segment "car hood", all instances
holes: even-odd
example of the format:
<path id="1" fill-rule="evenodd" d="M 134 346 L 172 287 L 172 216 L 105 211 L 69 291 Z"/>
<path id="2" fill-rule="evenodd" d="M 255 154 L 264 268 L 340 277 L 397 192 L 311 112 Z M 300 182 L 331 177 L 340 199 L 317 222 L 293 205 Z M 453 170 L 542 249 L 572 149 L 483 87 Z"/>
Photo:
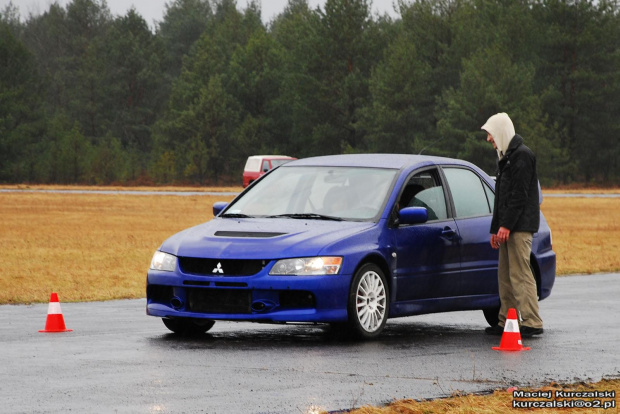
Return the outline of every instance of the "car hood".
<path id="1" fill-rule="evenodd" d="M 215 218 L 208 222 L 185 230 L 171 237 L 162 244 L 160 250 L 179 256 L 190 257 L 202 257 L 226 259 L 275 259 L 293 257 L 313 256 L 325 253 L 325 249 L 332 244 L 357 233 L 367 230 L 376 226 L 375 222 L 363 222 L 285 219 L 245 219 Z"/>

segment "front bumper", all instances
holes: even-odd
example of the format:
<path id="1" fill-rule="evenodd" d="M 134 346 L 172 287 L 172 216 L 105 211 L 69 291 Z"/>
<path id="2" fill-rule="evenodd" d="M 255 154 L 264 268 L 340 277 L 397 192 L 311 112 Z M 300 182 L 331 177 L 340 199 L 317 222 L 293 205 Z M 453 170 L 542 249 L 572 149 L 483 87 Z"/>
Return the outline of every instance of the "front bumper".
<path id="1" fill-rule="evenodd" d="M 266 272 L 248 277 L 211 277 L 187 275 L 174 272 L 165 272 L 149 270 L 147 277 L 147 300 L 146 313 L 152 316 L 170 318 L 200 318 L 216 320 L 258 321 L 265 322 L 343 322 L 347 320 L 347 303 L 351 275 L 299 276 L 269 276 Z"/>

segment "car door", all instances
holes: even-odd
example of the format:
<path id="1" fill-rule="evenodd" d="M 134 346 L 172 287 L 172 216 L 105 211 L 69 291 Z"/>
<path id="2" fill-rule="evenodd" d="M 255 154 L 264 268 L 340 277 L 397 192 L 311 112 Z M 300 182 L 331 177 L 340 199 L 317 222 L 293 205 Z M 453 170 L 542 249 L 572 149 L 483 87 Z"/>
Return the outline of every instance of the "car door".
<path id="1" fill-rule="evenodd" d="M 460 296 L 497 293 L 497 274 L 498 252 L 490 246 L 490 228 L 492 217 L 492 210 L 494 193 L 491 189 L 477 173 L 467 168 L 444 166 L 442 170 L 446 179 L 454 209 L 454 215 L 460 238 L 461 275 L 456 286 Z"/>
<path id="2" fill-rule="evenodd" d="M 393 229 L 396 258 L 396 284 L 395 301 L 400 302 L 450 296 L 453 290 L 451 286 L 460 274 L 460 254 L 458 230 L 446 203 L 445 189 L 441 182 L 438 170 L 434 168 L 413 174 L 406 182 L 402 189 L 396 209 L 418 206 L 427 208 L 429 218 L 428 222 L 411 225 L 398 225 Z"/>

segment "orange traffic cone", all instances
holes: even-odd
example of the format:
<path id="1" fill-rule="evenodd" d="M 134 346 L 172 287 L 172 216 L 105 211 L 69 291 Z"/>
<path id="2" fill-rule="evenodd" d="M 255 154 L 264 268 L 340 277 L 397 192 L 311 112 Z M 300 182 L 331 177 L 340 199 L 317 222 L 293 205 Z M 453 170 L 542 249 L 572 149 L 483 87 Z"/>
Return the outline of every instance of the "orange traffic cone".
<path id="1" fill-rule="evenodd" d="M 523 347 L 518 323 L 516 310 L 510 307 L 507 317 L 501 341 L 499 347 L 492 347 L 493 350 L 508 351 L 515 351 L 530 350 L 530 347 Z"/>
<path id="2" fill-rule="evenodd" d="M 44 330 L 39 330 L 39 332 L 68 332 L 73 330 L 66 328 L 59 301 L 57 293 L 52 293 L 51 296 L 48 308 L 48 313 L 45 328 Z"/>

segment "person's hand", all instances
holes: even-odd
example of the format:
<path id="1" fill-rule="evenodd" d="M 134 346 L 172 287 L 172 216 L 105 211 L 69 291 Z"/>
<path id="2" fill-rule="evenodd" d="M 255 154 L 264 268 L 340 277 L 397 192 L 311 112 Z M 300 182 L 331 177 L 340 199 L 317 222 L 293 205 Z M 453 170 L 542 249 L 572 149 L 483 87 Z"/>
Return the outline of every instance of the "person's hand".
<path id="1" fill-rule="evenodd" d="M 497 240 L 499 244 L 505 243 L 508 242 L 510 234 L 510 230 L 504 227 L 500 227 L 500 228 L 497 234 Z"/>
<path id="2" fill-rule="evenodd" d="M 496 234 L 492 234 L 491 236 L 490 243 L 492 248 L 495 249 L 499 249 L 500 244 L 499 242 Z"/>

